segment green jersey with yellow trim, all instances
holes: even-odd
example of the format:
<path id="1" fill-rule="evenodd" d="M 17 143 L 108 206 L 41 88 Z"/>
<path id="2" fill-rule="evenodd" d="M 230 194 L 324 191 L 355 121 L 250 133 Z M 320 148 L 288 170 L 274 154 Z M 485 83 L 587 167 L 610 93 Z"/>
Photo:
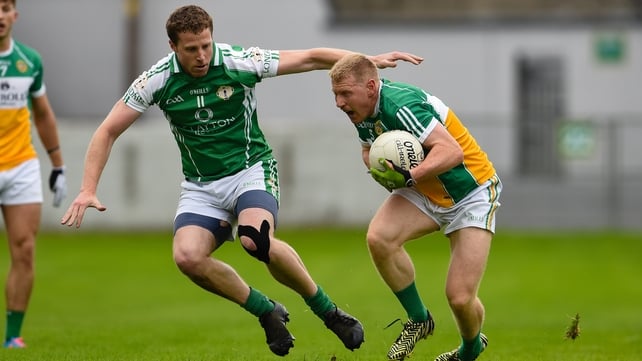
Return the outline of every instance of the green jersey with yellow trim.
<path id="1" fill-rule="evenodd" d="M 408 84 L 381 79 L 379 97 L 375 111 L 375 115 L 356 125 L 359 138 L 362 145 L 367 146 L 371 145 L 375 138 L 384 132 L 397 129 L 409 131 L 423 143 L 438 124 L 442 124 L 458 143 L 464 154 L 464 159 L 462 163 L 439 175 L 417 183 L 416 188 L 436 205 L 443 207 L 451 207 L 465 197 L 472 191 L 491 178 L 496 174 L 493 164 L 474 138 L 450 108 L 438 98 L 417 87 Z"/>
<path id="2" fill-rule="evenodd" d="M 45 95 L 45 86 L 43 82 L 43 73 L 41 56 L 36 50 L 12 39 L 10 47 L 6 52 L 0 52 L 0 171 L 10 169 L 29 159 L 36 158 L 37 154 L 32 143 L 31 130 L 31 115 L 29 107 L 29 98 Z"/>
<path id="3" fill-rule="evenodd" d="M 124 102 L 133 109 L 143 112 L 155 103 L 162 110 L 169 124 L 181 154 L 183 172 L 186 178 L 195 181 L 212 181 L 234 174 L 260 161 L 274 161 L 271 148 L 258 124 L 255 85 L 263 78 L 276 76 L 279 62 L 279 51 L 253 47 L 248 49 L 215 42 L 212 59 L 207 75 L 197 78 L 188 75 L 181 67 L 174 53 L 168 55 L 138 77 L 128 89 L 123 98 Z"/>

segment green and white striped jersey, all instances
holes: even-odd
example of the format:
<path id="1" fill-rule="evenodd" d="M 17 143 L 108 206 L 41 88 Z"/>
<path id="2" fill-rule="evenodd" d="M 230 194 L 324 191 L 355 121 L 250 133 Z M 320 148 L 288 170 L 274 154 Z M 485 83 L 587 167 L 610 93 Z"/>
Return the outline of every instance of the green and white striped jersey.
<path id="1" fill-rule="evenodd" d="M 272 151 L 258 123 L 255 85 L 263 78 L 276 76 L 279 62 L 279 51 L 256 48 L 245 48 L 215 42 L 209 70 L 206 76 L 198 78 L 192 77 L 183 71 L 175 54 L 171 53 L 139 76 L 131 85 L 123 97 L 124 102 L 133 109 L 143 112 L 155 103 L 162 110 L 169 124 L 181 154 L 183 173 L 187 179 L 197 181 L 212 181 L 234 174 L 260 161 L 273 160 Z"/>

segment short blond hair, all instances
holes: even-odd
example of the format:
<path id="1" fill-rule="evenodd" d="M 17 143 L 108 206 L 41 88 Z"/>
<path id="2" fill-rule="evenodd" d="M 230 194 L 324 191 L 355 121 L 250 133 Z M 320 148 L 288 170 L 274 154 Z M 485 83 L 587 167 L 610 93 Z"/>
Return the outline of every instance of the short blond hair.
<path id="1" fill-rule="evenodd" d="M 378 73 L 376 65 L 364 54 L 356 53 L 352 53 L 342 57 L 339 61 L 336 62 L 329 72 L 332 82 L 339 82 L 351 76 L 357 81 L 360 82 L 378 78 Z"/>

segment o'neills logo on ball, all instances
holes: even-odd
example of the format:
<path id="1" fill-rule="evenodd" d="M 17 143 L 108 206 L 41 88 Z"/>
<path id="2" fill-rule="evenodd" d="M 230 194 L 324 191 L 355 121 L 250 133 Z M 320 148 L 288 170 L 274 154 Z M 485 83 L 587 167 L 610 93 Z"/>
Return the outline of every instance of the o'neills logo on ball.
<path id="1" fill-rule="evenodd" d="M 419 156 L 415 150 L 413 146 L 413 142 L 408 140 L 405 141 L 401 140 L 396 140 L 396 145 L 398 153 L 399 165 L 402 168 L 408 170 L 413 168 L 419 165 L 420 161 Z"/>

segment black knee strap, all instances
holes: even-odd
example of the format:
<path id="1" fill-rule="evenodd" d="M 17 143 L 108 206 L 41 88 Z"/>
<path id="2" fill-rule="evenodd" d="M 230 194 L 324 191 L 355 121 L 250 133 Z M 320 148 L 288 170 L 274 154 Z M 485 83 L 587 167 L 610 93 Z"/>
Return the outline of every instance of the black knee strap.
<path id="1" fill-rule="evenodd" d="M 270 260 L 269 258 L 270 240 L 269 235 L 270 225 L 267 220 L 262 221 L 260 233 L 256 228 L 251 226 L 239 225 L 238 228 L 238 237 L 244 236 L 249 237 L 254 243 L 256 247 L 256 250 L 251 250 L 243 246 L 246 251 L 252 256 L 269 265 Z"/>

